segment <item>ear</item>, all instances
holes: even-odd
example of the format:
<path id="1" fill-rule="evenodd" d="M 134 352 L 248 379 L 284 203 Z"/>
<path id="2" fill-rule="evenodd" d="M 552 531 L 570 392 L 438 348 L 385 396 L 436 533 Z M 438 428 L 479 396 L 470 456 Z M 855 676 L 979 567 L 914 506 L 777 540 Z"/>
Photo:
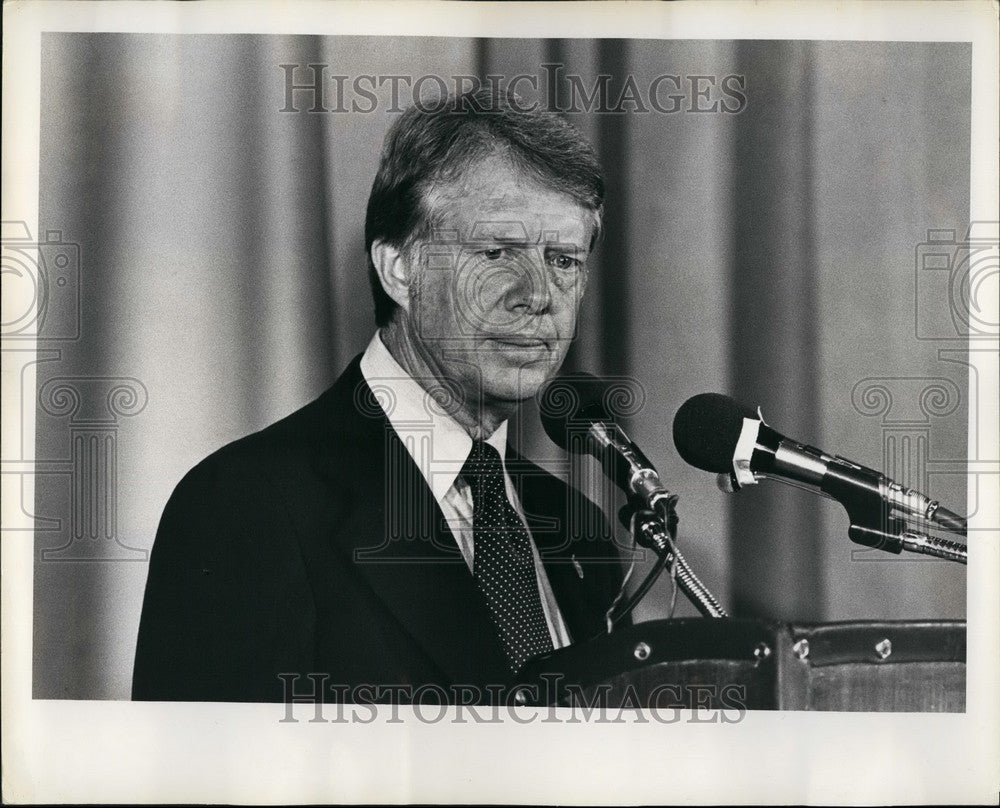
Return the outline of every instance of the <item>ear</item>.
<path id="1" fill-rule="evenodd" d="M 383 289 L 390 298 L 407 312 L 409 308 L 409 289 L 412 277 L 408 260 L 398 248 L 377 239 L 372 245 L 370 253 L 373 264 Z"/>

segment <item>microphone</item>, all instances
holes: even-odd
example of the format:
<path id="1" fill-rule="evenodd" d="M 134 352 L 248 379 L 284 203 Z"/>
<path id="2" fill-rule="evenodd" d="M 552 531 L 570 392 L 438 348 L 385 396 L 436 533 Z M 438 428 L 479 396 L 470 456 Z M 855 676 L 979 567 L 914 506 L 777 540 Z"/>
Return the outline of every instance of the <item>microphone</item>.
<path id="1" fill-rule="evenodd" d="M 605 474 L 631 497 L 636 498 L 646 509 L 656 512 L 661 508 L 671 511 L 678 498 L 667 490 L 652 464 L 611 415 L 611 406 L 627 391 L 607 383 L 588 373 L 577 373 L 556 378 L 542 392 L 539 398 L 540 417 L 545 431 L 549 438 L 561 448 L 574 453 L 591 453 L 600 461 Z"/>
<path id="2" fill-rule="evenodd" d="M 951 532 L 966 535 L 967 523 L 965 518 L 943 507 L 936 501 L 910 488 L 905 488 L 877 471 L 786 437 L 766 424 L 761 414 L 721 394 L 704 392 L 689 399 L 678 409 L 673 422 L 673 437 L 679 455 L 692 466 L 720 475 L 720 486 L 727 490 L 737 490 L 744 484 L 756 484 L 760 478 L 769 478 L 829 496 L 841 502 L 853 518 L 856 510 L 874 501 L 893 512 L 927 521 Z M 880 514 L 865 514 L 877 518 Z"/>

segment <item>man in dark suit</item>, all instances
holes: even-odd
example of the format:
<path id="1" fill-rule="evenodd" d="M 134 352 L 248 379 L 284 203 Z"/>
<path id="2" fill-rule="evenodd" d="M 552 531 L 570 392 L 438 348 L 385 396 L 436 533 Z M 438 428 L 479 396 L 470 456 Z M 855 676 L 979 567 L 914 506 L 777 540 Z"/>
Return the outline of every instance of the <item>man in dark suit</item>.
<path id="1" fill-rule="evenodd" d="M 573 127 L 553 114 L 526 108 L 513 96 L 480 91 L 405 112 L 389 131 L 368 205 L 366 238 L 378 333 L 322 397 L 267 429 L 226 446 L 200 463 L 180 482 L 165 508 L 153 549 L 138 640 L 132 697 L 145 700 L 283 701 L 304 695 L 331 701 L 418 701 L 429 692 L 435 702 L 495 703 L 507 701 L 525 660 L 599 634 L 622 577 L 609 525 L 591 501 L 507 447 L 507 418 L 557 372 L 573 337 L 590 255 L 602 221 L 603 181 L 594 153 Z"/>

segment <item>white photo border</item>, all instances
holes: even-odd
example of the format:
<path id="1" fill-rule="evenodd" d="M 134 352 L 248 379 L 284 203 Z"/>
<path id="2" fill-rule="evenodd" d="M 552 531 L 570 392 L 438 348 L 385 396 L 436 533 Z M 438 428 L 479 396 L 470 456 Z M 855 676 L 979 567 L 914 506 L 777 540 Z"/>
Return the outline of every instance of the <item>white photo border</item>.
<path id="1" fill-rule="evenodd" d="M 979 503 L 968 569 L 968 689 L 966 714 L 749 713 L 739 724 L 637 723 L 594 725 L 534 722 L 528 726 L 416 721 L 408 708 L 400 708 L 401 723 L 377 720 L 369 724 L 281 723 L 281 705 L 37 701 L 31 700 L 32 590 L 33 541 L 28 537 L 2 541 L 3 800 L 10 802 L 185 802 L 270 803 L 380 802 L 563 803 L 976 803 L 997 798 L 1000 716 L 999 477 L 990 476 L 988 501 Z M 997 5 L 991 2 L 536 3 L 292 3 L 212 0 L 200 3 L 90 2 L 10 2 L 4 5 L 3 218 L 24 219 L 37 233 L 41 33 L 47 31 L 219 32 L 591 38 L 908 40 L 972 42 L 971 221 L 998 219 L 998 86 Z M 4 368 L 2 440 L 20 440 L 20 429 L 33 434 L 35 418 L 16 396 L 21 381 Z M 984 391 L 1000 388 L 996 350 L 969 355 Z M 980 419 L 993 433 L 970 430 L 970 457 L 992 457 L 1000 442 L 995 419 Z M 997 408 L 996 398 L 979 405 Z"/>

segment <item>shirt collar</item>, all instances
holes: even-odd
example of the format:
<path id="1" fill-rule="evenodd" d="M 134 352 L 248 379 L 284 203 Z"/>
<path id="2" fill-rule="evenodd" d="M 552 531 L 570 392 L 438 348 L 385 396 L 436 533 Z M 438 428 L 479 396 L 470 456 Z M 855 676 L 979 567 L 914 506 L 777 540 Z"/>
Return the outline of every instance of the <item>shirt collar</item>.
<path id="1" fill-rule="evenodd" d="M 360 367 L 365 379 L 391 424 L 417 465 L 439 503 L 453 486 L 472 448 L 472 440 L 464 428 L 441 408 L 427 391 L 401 367 L 383 343 L 379 332 L 375 333 L 362 357 Z M 503 460 L 506 474 L 506 447 L 508 424 L 506 420 L 484 441 L 497 450 Z"/>

